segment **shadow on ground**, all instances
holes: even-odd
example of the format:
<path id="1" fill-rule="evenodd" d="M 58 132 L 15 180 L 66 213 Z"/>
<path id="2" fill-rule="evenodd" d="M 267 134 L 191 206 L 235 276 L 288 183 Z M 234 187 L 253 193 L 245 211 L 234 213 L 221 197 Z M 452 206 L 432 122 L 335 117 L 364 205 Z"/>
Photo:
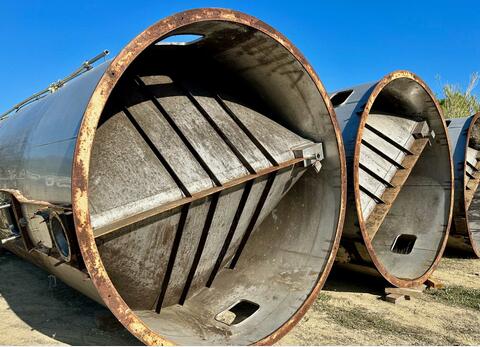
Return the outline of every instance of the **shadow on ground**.
<path id="1" fill-rule="evenodd" d="M 383 295 L 386 287 L 392 287 L 385 279 L 379 276 L 381 275 L 376 276 L 355 271 L 343 268 L 335 264 L 322 290 L 327 291 L 358 293 L 367 293 L 375 295 Z"/>
<path id="2" fill-rule="evenodd" d="M 138 341 L 125 329 L 117 321 L 110 311 L 58 280 L 54 281 L 46 272 L 8 252 L 4 252 L 0 257 L 0 298 L 6 301 L 8 306 L 2 309 L 9 310 L 28 325 L 26 329 L 35 330 L 62 343 L 73 345 L 139 345 Z M 5 326 L 8 327 L 8 322 L 3 322 Z M 35 340 L 30 342 L 35 345 Z"/>
<path id="3" fill-rule="evenodd" d="M 447 247 L 444 252 L 443 256 L 444 258 L 453 259 L 477 259 L 475 255 L 466 251 L 459 250 Z"/>

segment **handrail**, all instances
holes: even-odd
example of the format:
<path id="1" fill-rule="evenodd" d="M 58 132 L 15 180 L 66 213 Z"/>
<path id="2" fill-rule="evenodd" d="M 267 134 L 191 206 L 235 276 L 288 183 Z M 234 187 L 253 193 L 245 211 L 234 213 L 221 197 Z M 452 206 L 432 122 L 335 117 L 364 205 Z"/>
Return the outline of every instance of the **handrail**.
<path id="1" fill-rule="evenodd" d="M 53 83 L 47 88 L 41 91 L 34 94 L 16 105 L 4 113 L 0 115 L 0 121 L 8 118 L 9 114 L 15 111 L 16 112 L 25 106 L 29 104 L 38 100 L 48 94 L 54 93 L 68 82 L 93 68 L 93 64 L 102 58 L 103 58 L 109 54 L 109 50 L 105 50 L 89 60 L 85 61 L 80 67 L 68 76 L 63 79 Z"/>

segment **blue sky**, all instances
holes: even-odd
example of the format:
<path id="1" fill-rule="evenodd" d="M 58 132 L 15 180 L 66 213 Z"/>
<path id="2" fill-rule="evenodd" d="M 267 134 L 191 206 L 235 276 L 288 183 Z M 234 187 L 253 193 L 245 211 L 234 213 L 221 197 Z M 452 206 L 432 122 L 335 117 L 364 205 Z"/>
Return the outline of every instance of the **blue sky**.
<path id="1" fill-rule="evenodd" d="M 480 2 L 476 0 L 468 1 L 327 1 L 212 1 L 120 1 L 38 1 L 0 0 L 0 112 L 76 69 L 83 61 L 106 49 L 115 54 L 136 35 L 161 18 L 185 9 L 203 7 L 222 7 L 236 9 L 260 18 L 287 36 L 304 54 L 316 70 L 328 91 L 376 80 L 395 69 L 409 69 L 421 76 L 435 92 L 440 93 L 442 83 L 456 83 L 465 86 L 471 73 L 480 70 Z"/>

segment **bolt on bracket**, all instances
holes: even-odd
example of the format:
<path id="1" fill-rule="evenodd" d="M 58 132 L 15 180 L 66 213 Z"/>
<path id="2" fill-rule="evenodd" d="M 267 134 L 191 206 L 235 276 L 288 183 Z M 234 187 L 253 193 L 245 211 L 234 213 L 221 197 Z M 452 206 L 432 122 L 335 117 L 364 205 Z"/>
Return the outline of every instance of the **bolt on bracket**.
<path id="1" fill-rule="evenodd" d="M 321 161 L 324 159 L 323 147 L 323 143 L 310 143 L 298 146 L 291 149 L 294 154 L 295 158 L 304 158 L 303 163 L 304 167 L 313 166 L 316 172 L 319 173 L 322 167 Z"/>

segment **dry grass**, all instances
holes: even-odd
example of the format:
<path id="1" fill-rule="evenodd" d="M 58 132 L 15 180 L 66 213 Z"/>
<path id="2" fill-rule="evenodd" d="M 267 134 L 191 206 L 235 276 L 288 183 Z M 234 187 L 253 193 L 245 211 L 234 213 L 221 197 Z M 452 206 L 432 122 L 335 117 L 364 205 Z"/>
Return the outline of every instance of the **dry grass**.
<path id="1" fill-rule="evenodd" d="M 331 298 L 328 294 L 322 293 L 312 309 L 321 312 L 326 313 L 331 320 L 344 328 L 355 330 L 367 334 L 370 332 L 382 332 L 385 336 L 389 335 L 396 336 L 400 335 L 412 341 L 420 341 L 424 344 L 435 344 L 435 340 L 430 338 L 424 332 L 423 328 L 402 324 L 392 319 L 389 314 L 379 313 L 373 314 L 368 308 L 362 307 L 340 307 L 329 304 Z"/>
<path id="2" fill-rule="evenodd" d="M 474 310 L 478 310 L 480 315 L 480 289 L 468 288 L 461 286 L 450 286 L 440 289 L 432 289 L 425 292 L 435 299 L 451 305 L 456 306 L 474 309 Z"/>
<path id="3" fill-rule="evenodd" d="M 329 278 L 324 289 L 311 309 L 297 326 L 277 344 L 282 345 L 480 345 L 480 316 L 479 312 L 480 296 L 480 259 L 443 258 L 434 278 L 445 285 L 444 289 L 427 291 L 418 297 L 414 297 L 409 301 L 404 300 L 393 304 L 381 300 L 385 287 L 390 285 L 375 277 L 345 272 L 335 271 Z"/>
<path id="4" fill-rule="evenodd" d="M 478 305 L 480 301 L 480 259 L 443 258 L 434 277 L 445 285 L 445 289 L 426 292 L 422 295 L 411 300 L 392 304 L 379 299 L 388 284 L 379 278 L 348 272 L 334 271 L 317 300 L 299 324 L 277 344 L 287 345 L 480 345 L 480 317 Z M 35 345 L 53 345 L 62 344 L 85 345 L 128 345 L 139 343 L 125 329 L 107 330 L 97 324 L 112 316 L 106 309 L 58 281 L 53 287 L 46 272 L 8 253 L 0 257 L 0 332 L 0 344 Z"/>

